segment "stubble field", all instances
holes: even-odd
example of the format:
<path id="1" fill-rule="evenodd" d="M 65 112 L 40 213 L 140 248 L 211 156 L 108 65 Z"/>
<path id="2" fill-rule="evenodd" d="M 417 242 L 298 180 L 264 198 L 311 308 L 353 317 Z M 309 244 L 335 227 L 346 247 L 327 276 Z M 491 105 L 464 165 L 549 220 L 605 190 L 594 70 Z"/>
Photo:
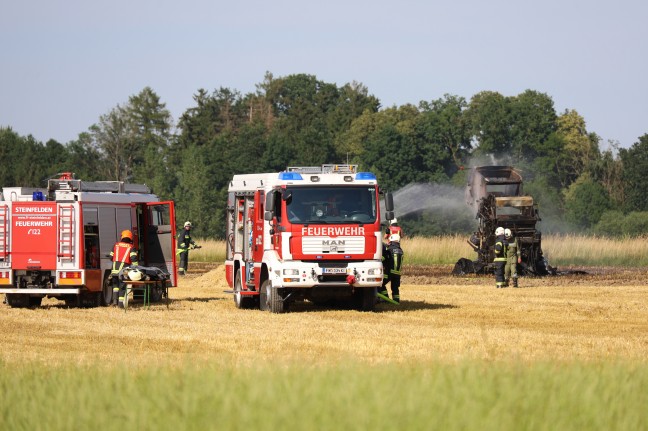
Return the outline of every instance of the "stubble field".
<path id="1" fill-rule="evenodd" d="M 21 385 L 49 390 L 63 382 L 69 392 L 65 400 L 79 396 L 83 405 L 90 396 L 76 395 L 78 387 L 91 392 L 102 388 L 118 399 L 126 393 L 136 398 L 159 392 L 178 391 L 180 399 L 160 398 L 156 418 L 141 419 L 141 404 L 105 401 L 106 419 L 92 414 L 78 423 L 112 430 L 111 414 L 120 410 L 142 429 L 200 429 L 218 418 L 224 426 L 209 429 L 274 429 L 274 425 L 289 429 L 430 429 L 428 425 L 460 429 L 624 429 L 646 429 L 648 417 L 641 406 L 648 400 L 641 386 L 648 383 L 648 307 L 645 269 L 612 268 L 560 268 L 584 270 L 589 274 L 520 279 L 520 288 L 495 289 L 493 277 L 476 276 L 452 277 L 450 265 L 406 266 L 401 289 L 402 305 L 379 304 L 373 313 L 317 307 L 309 303 L 296 304 L 287 315 L 236 309 L 226 283 L 223 265 L 193 264 L 192 272 L 170 291 L 170 305 L 156 304 L 145 310 L 137 301 L 127 312 L 112 307 L 89 309 L 67 308 L 63 302 L 47 298 L 39 309 L 0 308 L 1 377 L 0 412 L 12 429 L 28 429 L 39 424 L 30 416 L 10 408 L 12 397 L 29 407 L 34 396 L 19 389 Z M 68 423 L 57 414 L 49 429 L 65 429 Z M 362 406 L 386 410 L 369 416 Z M 149 387 L 161 377 L 171 383 Z M 265 409 L 244 407 L 253 402 Z M 426 411 L 428 405 L 445 412 Z M 127 377 L 105 378 L 122 372 Z M 164 411 L 167 419 L 157 418 Z M 201 411 L 208 405 L 211 413 Z"/>

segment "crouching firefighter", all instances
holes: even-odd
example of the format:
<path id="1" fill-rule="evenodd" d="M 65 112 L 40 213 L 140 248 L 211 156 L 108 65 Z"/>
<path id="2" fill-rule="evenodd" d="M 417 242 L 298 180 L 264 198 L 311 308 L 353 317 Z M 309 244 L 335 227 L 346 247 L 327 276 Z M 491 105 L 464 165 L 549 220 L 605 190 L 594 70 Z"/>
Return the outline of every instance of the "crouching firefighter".
<path id="1" fill-rule="evenodd" d="M 400 245 L 400 234 L 391 234 L 389 238 L 390 242 L 383 251 L 383 257 L 384 277 L 382 287 L 379 293 L 383 296 L 388 298 L 387 284 L 391 283 L 392 298 L 395 303 L 400 303 L 400 296 L 399 292 L 401 273 L 401 269 L 403 261 L 404 253 Z"/>
<path id="2" fill-rule="evenodd" d="M 125 284 L 118 276 L 121 270 L 133 266 L 138 266 L 138 254 L 133 244 L 133 233 L 129 230 L 124 230 L 121 234 L 121 240 L 115 244 L 110 254 L 113 263 L 111 273 L 113 289 L 113 305 L 119 305 L 122 309 L 124 306 L 124 301 L 126 290 Z"/>
<path id="3" fill-rule="evenodd" d="M 494 249 L 494 270 L 496 282 L 496 288 L 504 288 L 506 285 L 504 274 L 505 265 L 507 261 L 507 245 L 504 228 L 498 226 L 494 233 L 496 234 Z"/>

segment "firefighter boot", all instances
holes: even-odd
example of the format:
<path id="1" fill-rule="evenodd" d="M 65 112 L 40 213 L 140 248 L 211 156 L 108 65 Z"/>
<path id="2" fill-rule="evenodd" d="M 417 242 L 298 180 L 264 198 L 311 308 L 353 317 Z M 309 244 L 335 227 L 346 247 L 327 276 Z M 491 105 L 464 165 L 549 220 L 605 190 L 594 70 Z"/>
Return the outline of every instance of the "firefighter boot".
<path id="1" fill-rule="evenodd" d="M 117 306 L 118 302 L 119 290 L 118 286 L 113 288 L 112 297 L 112 305 Z"/>
<path id="2" fill-rule="evenodd" d="M 514 276 L 513 279 L 513 286 L 514 288 L 518 288 L 519 287 L 518 284 L 518 277 Z"/>
<path id="3" fill-rule="evenodd" d="M 398 294 L 395 295 L 394 294 L 392 299 L 396 302 L 400 304 L 400 295 Z"/>

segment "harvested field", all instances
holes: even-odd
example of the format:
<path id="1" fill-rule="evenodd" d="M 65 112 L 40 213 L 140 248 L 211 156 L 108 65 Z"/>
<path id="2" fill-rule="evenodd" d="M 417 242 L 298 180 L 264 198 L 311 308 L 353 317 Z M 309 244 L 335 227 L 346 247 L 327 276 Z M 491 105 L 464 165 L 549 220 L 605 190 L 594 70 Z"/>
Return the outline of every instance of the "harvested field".
<path id="1" fill-rule="evenodd" d="M 180 280 L 180 287 L 171 289 L 171 305 L 157 304 L 146 310 L 136 303 L 127 312 L 114 308 L 79 309 L 66 307 L 62 301 L 47 298 L 39 309 L 12 309 L 5 305 L 0 307 L 0 326 L 1 360 L 7 363 L 42 362 L 49 364 L 119 364 L 129 360 L 132 364 L 167 365 L 215 361 L 236 366 L 268 361 L 322 365 L 358 361 L 375 364 L 432 361 L 454 362 L 468 360 L 531 362 L 542 361 L 570 362 L 620 360 L 645 363 L 648 353 L 648 311 L 646 270 L 611 268 L 561 268 L 587 271 L 589 275 L 568 275 L 540 278 L 521 278 L 520 289 L 495 289 L 493 277 L 476 276 L 452 277 L 450 265 L 405 267 L 401 295 L 404 302 L 399 306 L 380 303 L 374 313 L 316 307 L 309 303 L 296 305 L 289 314 L 274 315 L 256 310 L 237 310 L 231 296 L 222 292 L 227 289 L 222 266 L 192 264 L 192 274 Z"/>

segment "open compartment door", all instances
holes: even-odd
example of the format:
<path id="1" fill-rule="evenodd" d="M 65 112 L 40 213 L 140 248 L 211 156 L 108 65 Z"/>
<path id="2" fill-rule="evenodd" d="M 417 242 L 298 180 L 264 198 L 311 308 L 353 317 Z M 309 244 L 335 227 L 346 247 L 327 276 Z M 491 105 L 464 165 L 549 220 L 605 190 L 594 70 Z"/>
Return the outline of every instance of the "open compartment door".
<path id="1" fill-rule="evenodd" d="M 145 248 L 143 253 L 146 266 L 158 267 L 170 275 L 171 286 L 177 286 L 176 245 L 176 237 L 174 204 L 171 200 L 166 202 L 151 202 L 146 204 L 145 223 L 146 239 Z"/>

